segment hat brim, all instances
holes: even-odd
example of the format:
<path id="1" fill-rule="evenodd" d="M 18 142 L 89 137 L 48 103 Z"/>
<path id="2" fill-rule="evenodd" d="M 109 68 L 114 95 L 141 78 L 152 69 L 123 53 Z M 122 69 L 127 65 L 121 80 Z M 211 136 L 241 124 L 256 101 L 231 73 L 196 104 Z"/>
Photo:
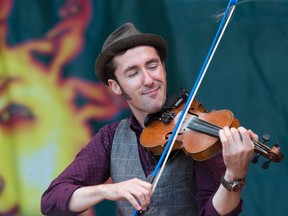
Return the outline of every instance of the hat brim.
<path id="1" fill-rule="evenodd" d="M 157 35 L 153 34 L 138 34 L 140 35 L 135 35 L 121 39 L 109 46 L 99 54 L 95 63 L 95 69 L 96 75 L 100 81 L 101 81 L 107 85 L 108 85 L 108 79 L 105 70 L 105 65 L 116 55 L 114 54 L 134 47 L 144 45 L 152 46 L 158 49 L 162 55 L 163 59 L 165 59 L 167 55 L 167 45 L 165 40 L 161 37 Z"/>

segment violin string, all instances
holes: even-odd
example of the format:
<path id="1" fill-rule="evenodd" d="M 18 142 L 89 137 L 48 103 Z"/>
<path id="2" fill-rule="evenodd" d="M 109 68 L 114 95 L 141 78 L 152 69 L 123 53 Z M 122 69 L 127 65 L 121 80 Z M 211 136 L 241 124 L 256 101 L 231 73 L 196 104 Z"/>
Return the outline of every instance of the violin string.
<path id="1" fill-rule="evenodd" d="M 206 134 L 219 137 L 218 133 L 221 128 L 221 127 L 218 126 L 204 120 L 197 117 L 193 117 L 187 126 L 189 129 L 196 130 L 200 132 L 206 133 Z M 268 154 L 269 150 L 269 148 L 265 146 L 260 144 L 259 142 L 254 139 L 251 139 L 256 149 L 261 150 L 264 152 Z M 198 127 L 197 123 L 203 127 Z M 211 130 L 215 130 L 212 132 L 211 134 Z"/>
<path id="2" fill-rule="evenodd" d="M 218 126 L 201 119 L 197 117 L 192 117 L 191 120 L 187 126 L 190 129 L 198 131 L 212 136 L 219 137 L 218 133 L 221 128 L 221 127 Z"/>
<path id="3" fill-rule="evenodd" d="M 259 144 L 259 142 L 254 139 L 252 139 L 252 141 L 257 148 L 262 150 L 266 153 L 268 154 L 269 151 L 270 153 L 270 149 L 262 144 L 263 145 Z"/>

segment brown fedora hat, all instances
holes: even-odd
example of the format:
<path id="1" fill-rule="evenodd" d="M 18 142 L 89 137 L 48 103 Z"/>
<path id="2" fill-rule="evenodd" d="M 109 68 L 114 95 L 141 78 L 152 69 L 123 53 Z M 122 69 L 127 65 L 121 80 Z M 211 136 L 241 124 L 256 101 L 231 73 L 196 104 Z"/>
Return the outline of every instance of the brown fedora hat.
<path id="1" fill-rule="evenodd" d="M 116 54 L 128 49 L 134 47 L 142 45 L 148 45 L 152 46 L 156 48 L 161 52 L 163 59 L 165 59 L 167 55 L 167 45 L 164 39 L 158 35 L 139 32 L 136 28 L 132 23 L 125 23 L 109 35 L 103 45 L 101 53 L 97 57 L 95 65 L 95 69 L 96 75 L 100 81 L 101 81 L 108 86 L 108 80 L 107 76 L 105 72 L 105 66 Z"/>

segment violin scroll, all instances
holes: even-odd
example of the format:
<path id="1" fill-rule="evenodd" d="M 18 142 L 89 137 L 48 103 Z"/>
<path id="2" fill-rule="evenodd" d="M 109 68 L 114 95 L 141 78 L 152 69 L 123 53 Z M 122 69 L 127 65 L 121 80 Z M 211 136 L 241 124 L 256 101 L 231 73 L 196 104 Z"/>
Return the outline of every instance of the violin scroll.
<path id="1" fill-rule="evenodd" d="M 256 155 L 253 157 L 252 161 L 254 164 L 258 162 L 258 158 L 261 156 L 263 156 L 267 159 L 264 163 L 263 161 L 262 168 L 264 169 L 268 169 L 271 161 L 274 162 L 281 162 L 284 158 L 284 156 L 282 152 L 280 151 L 279 142 L 278 142 L 271 148 L 270 148 L 263 143 L 269 140 L 270 140 L 270 136 L 268 135 L 264 135 L 263 138 L 265 137 L 264 136 L 268 137 L 269 136 L 269 139 L 265 139 L 261 142 L 257 142 L 256 140 L 252 140 L 254 144 L 255 148 Z"/>

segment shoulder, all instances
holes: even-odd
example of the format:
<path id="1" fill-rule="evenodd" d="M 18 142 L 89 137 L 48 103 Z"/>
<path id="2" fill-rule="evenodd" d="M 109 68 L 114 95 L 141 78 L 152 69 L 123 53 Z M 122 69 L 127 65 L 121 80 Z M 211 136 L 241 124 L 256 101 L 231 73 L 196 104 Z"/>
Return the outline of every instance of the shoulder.
<path id="1" fill-rule="evenodd" d="M 119 125 L 122 121 L 126 120 L 128 119 L 121 119 L 123 120 L 118 120 L 111 123 L 105 125 L 101 128 L 98 131 L 92 138 L 89 143 L 89 145 L 91 145 L 106 149 L 109 152 L 111 149 L 114 136 Z"/>
<path id="2" fill-rule="evenodd" d="M 117 128 L 121 121 L 122 120 L 118 120 L 116 121 L 115 121 L 112 123 L 107 124 L 103 126 L 103 127 L 99 129 L 99 131 L 96 135 L 100 133 L 101 134 L 114 134 Z"/>
<path id="3" fill-rule="evenodd" d="M 118 120 L 111 123 L 105 125 L 101 128 L 98 131 L 92 138 L 90 142 L 102 142 L 112 141 L 117 128 L 119 125 L 121 121 L 122 120 Z"/>
<path id="4" fill-rule="evenodd" d="M 115 121 L 112 123 L 107 124 L 100 128 L 97 133 L 93 136 L 87 144 L 81 148 L 76 157 L 80 157 L 83 156 L 87 157 L 87 155 L 93 155 L 93 157 L 96 157 L 96 155 L 101 154 L 103 158 L 106 155 L 110 155 L 110 153 L 115 132 L 118 126 L 121 121 L 119 120 L 120 121 Z"/>

